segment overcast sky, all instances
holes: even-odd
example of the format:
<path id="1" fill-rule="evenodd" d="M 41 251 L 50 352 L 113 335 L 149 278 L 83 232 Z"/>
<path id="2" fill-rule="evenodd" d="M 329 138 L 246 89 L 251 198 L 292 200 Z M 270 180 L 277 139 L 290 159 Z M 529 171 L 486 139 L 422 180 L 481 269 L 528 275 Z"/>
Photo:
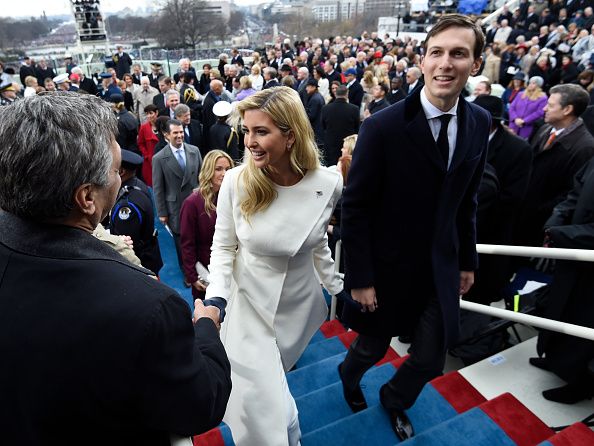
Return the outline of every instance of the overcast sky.
<path id="1" fill-rule="evenodd" d="M 17 1 L 9 0 L 7 1 L 2 1 L 2 8 L 0 8 L 0 16 L 13 17 L 26 16 L 24 17 L 41 15 L 43 10 L 49 15 L 67 14 L 71 14 L 70 4 L 70 0 L 33 0 Z M 152 4 L 157 3 L 153 0 L 101 0 L 101 9 L 105 12 L 123 10 L 126 6 L 134 9 L 145 6 L 148 3 Z M 236 4 L 243 5 L 261 3 L 267 0 L 236 0 Z"/>

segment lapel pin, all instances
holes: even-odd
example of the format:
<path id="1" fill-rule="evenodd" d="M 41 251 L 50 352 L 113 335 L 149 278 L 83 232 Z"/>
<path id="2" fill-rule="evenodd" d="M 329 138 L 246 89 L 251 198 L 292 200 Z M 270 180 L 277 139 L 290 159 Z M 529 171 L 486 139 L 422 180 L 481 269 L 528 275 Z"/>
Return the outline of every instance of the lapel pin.
<path id="1" fill-rule="evenodd" d="M 322 197 L 323 196 L 323 192 L 321 190 L 317 190 L 316 192 L 315 190 L 316 196 L 316 198 Z"/>

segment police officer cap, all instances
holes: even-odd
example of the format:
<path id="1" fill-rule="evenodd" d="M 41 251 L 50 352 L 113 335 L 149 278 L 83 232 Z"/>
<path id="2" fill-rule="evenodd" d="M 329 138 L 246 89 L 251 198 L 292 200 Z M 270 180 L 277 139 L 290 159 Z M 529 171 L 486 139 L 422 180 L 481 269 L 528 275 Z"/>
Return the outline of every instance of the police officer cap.
<path id="1" fill-rule="evenodd" d="M 116 104 L 119 103 L 124 102 L 124 97 L 122 94 L 118 93 L 112 93 L 109 97 L 109 101 Z"/>
<path id="2" fill-rule="evenodd" d="M 232 111 L 232 105 L 228 102 L 221 100 L 215 104 L 213 108 L 213 112 L 216 116 L 220 117 L 224 117 L 230 115 Z"/>
<path id="3" fill-rule="evenodd" d="M 69 81 L 69 76 L 67 73 L 63 73 L 53 78 L 53 82 L 57 84 L 61 84 L 65 82 Z"/>
<path id="4" fill-rule="evenodd" d="M 131 151 L 124 149 L 121 150 L 122 163 L 128 164 L 134 166 L 138 166 L 142 164 L 143 162 L 143 158 L 139 155 Z"/>
<path id="5" fill-rule="evenodd" d="M 111 78 L 112 76 L 112 74 L 108 72 L 103 72 L 98 75 L 102 78 L 107 79 L 107 78 Z"/>
<path id="6" fill-rule="evenodd" d="M 0 85 L 0 93 L 6 91 L 15 91 L 15 89 L 12 83 L 10 82 Z"/>

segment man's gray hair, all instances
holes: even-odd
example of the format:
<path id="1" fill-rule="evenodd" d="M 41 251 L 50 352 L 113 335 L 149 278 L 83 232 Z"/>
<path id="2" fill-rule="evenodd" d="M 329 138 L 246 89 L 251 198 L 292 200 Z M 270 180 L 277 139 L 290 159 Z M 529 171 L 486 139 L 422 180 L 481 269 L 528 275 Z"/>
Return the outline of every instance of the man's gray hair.
<path id="1" fill-rule="evenodd" d="M 92 95 L 80 95 L 69 92 L 49 92 L 18 101 L 8 107 L 0 107 L 0 208 L 20 217 L 42 221 L 66 217 L 74 207 L 73 198 L 75 190 L 82 185 L 88 183 L 103 187 L 109 186 L 109 173 L 112 163 L 111 145 L 117 134 L 117 120 L 108 103 Z"/>
<path id="2" fill-rule="evenodd" d="M 177 96 L 180 97 L 180 95 L 178 91 L 174 89 L 169 89 L 165 94 L 165 96 L 167 100 L 171 97 L 173 96 Z"/>
<path id="3" fill-rule="evenodd" d="M 177 118 L 189 112 L 191 112 L 190 108 L 185 104 L 178 104 L 174 109 L 174 114 L 176 118 Z"/>

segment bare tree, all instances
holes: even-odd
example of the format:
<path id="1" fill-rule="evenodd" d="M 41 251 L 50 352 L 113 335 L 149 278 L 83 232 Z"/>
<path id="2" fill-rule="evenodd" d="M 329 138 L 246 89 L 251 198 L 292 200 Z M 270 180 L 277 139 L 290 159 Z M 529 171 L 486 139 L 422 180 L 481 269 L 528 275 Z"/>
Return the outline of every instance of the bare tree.
<path id="1" fill-rule="evenodd" d="M 159 14 L 159 18 L 156 36 L 160 43 L 169 47 L 190 47 L 195 49 L 203 42 L 209 43 L 213 32 L 219 34 L 222 26 L 226 31 L 226 25 L 219 16 L 209 11 L 207 7 L 208 2 L 200 0 L 166 0 L 162 4 Z"/>

